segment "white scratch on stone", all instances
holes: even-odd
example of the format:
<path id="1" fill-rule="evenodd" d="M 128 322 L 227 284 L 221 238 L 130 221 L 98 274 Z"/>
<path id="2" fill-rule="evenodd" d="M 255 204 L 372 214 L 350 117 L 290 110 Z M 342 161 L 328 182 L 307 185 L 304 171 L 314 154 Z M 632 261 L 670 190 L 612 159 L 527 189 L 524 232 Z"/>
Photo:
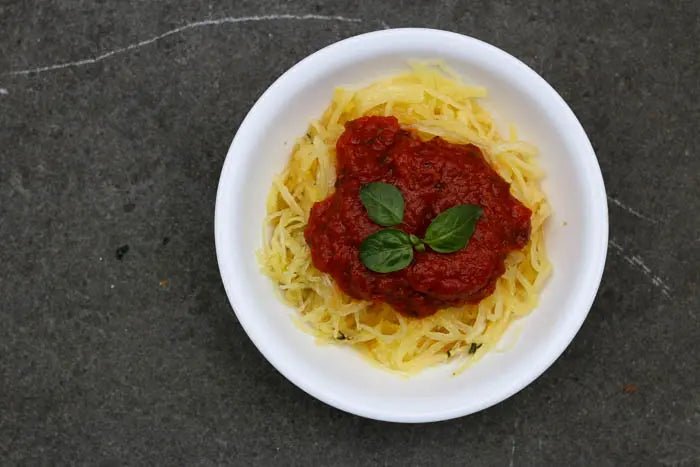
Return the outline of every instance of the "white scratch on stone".
<path id="1" fill-rule="evenodd" d="M 636 217 L 647 221 L 658 225 L 658 221 L 649 217 L 626 205 L 617 199 L 607 195 L 608 200 L 625 211 L 632 215 Z"/>
<path id="2" fill-rule="evenodd" d="M 9 91 L 5 88 L 0 88 L 0 95 L 8 95 L 9 93 Z"/>
<path id="3" fill-rule="evenodd" d="M 380 20 L 380 23 L 382 27 L 384 30 L 391 29 L 391 25 L 390 27 L 384 20 Z"/>
<path id="4" fill-rule="evenodd" d="M 671 294 L 671 288 L 643 262 L 642 258 L 636 255 L 628 255 L 622 247 L 618 243 L 613 240 L 609 240 L 609 245 L 629 264 L 634 268 L 642 272 L 651 282 L 655 286 L 661 289 L 661 291 L 665 296 L 670 298 Z"/>
<path id="5" fill-rule="evenodd" d="M 514 465 L 514 455 L 516 446 L 515 441 L 515 437 L 511 438 L 511 450 L 510 454 L 509 467 L 513 467 Z"/>
<path id="6" fill-rule="evenodd" d="M 197 21 L 175 28 L 153 37 L 91 57 L 75 61 L 61 63 L 26 69 L 12 71 L 6 74 L 13 75 L 26 75 L 92 64 L 102 61 L 115 55 L 127 52 L 156 42 L 167 37 L 192 29 L 209 26 L 215 26 L 224 24 L 228 24 L 282 20 L 294 20 L 303 21 L 310 20 L 347 22 L 354 23 L 362 22 L 362 19 L 342 16 L 333 16 L 310 14 L 299 15 L 289 14 L 275 14 L 271 15 L 230 17 Z"/>

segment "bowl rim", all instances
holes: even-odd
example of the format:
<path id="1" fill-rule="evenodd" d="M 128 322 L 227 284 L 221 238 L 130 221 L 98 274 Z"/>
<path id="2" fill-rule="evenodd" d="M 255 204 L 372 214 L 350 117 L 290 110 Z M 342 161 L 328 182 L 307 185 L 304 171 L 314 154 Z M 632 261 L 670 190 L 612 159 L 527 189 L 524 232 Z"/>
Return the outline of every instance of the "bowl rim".
<path id="1" fill-rule="evenodd" d="M 499 48 L 476 38 L 454 32 L 428 28 L 397 28 L 369 32 L 349 37 L 328 45 L 305 57 L 282 74 L 268 87 L 251 108 L 237 130 L 225 158 L 218 183 L 214 217 L 214 227 L 216 255 L 222 282 L 232 309 L 244 330 L 258 350 L 273 367 L 287 379 L 308 394 L 325 403 L 346 412 L 376 420 L 405 423 L 417 423 L 441 421 L 468 415 L 488 408 L 512 396 L 530 384 L 549 368 L 564 352 L 580 329 L 592 306 L 601 281 L 607 255 L 609 228 L 607 198 L 603 178 L 595 152 L 584 129 L 572 110 L 552 86 L 536 72 L 519 59 Z M 243 136 L 259 110 L 281 84 L 307 64 L 323 60 L 337 51 L 370 40 L 395 40 L 399 35 L 431 35 L 430 39 L 444 37 L 457 38 L 488 53 L 498 55 L 538 82 L 542 90 L 550 95 L 566 118 L 570 120 L 585 146 L 582 150 L 588 154 L 586 165 L 594 199 L 592 203 L 599 216 L 598 227 L 595 232 L 598 243 L 595 249 L 596 257 L 592 259 L 591 274 L 582 293 L 583 300 L 578 307 L 579 312 L 564 330 L 565 334 L 558 337 L 547 355 L 505 390 L 495 392 L 489 397 L 476 402 L 465 403 L 448 410 L 425 414 L 385 412 L 370 410 L 360 404 L 338 398 L 330 392 L 316 386 L 301 374 L 290 369 L 286 362 L 272 353 L 262 336 L 253 332 L 249 315 L 239 310 L 239 291 L 234 290 L 234 280 L 229 276 L 223 260 L 226 241 L 220 219 L 225 215 L 222 194 L 225 184 L 226 174 L 233 171 L 236 162 L 232 154 L 236 151 L 237 143 Z"/>

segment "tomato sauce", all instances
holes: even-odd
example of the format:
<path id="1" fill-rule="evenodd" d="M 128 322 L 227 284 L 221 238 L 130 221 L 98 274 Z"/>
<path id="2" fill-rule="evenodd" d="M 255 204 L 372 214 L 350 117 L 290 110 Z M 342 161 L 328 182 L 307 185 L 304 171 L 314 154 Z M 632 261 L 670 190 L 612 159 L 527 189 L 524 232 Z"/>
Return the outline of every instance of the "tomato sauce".
<path id="1" fill-rule="evenodd" d="M 529 239 L 531 211 L 510 194 L 509 185 L 488 165 L 477 146 L 451 144 L 438 137 L 424 142 L 409 132 L 401 129 L 395 117 L 362 117 L 346 124 L 346 129 L 337 142 L 337 180 L 335 193 L 313 206 L 305 233 L 315 267 L 331 275 L 340 289 L 354 298 L 387 303 L 406 316 L 427 317 L 442 308 L 478 302 L 492 293 L 497 279 L 504 271 L 504 260 L 508 252 L 523 247 Z M 402 192 L 405 202 L 404 221 L 398 228 L 422 238 L 428 225 L 440 212 L 459 204 L 475 204 L 482 207 L 483 213 L 467 246 L 455 253 L 443 254 L 434 252 L 427 248 L 425 252 L 415 251 L 413 262 L 405 269 L 385 274 L 372 272 L 363 265 L 359 257 L 359 246 L 364 238 L 383 228 L 371 221 L 359 197 L 359 190 L 363 185 L 377 181 L 393 184 Z"/>

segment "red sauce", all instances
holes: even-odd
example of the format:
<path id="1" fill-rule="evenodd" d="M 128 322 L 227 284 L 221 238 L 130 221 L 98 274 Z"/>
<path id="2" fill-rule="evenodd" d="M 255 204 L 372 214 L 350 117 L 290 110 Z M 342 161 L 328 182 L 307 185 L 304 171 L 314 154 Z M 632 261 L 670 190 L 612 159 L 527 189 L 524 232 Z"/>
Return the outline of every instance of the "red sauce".
<path id="1" fill-rule="evenodd" d="M 441 308 L 478 302 L 492 293 L 497 279 L 504 271 L 504 260 L 508 252 L 523 247 L 529 239 L 531 211 L 510 194 L 509 185 L 489 166 L 476 146 L 451 144 L 438 137 L 424 142 L 409 132 L 401 129 L 395 117 L 362 117 L 346 124 L 346 129 L 337 142 L 337 180 L 335 193 L 313 206 L 305 235 L 316 268 L 331 275 L 342 290 L 354 298 L 388 303 L 404 315 L 422 317 L 431 315 Z M 386 274 L 371 272 L 359 260 L 359 246 L 364 238 L 382 228 L 370 220 L 359 198 L 359 191 L 362 186 L 375 181 L 390 183 L 400 188 L 405 200 L 404 221 L 398 228 L 422 238 L 428 225 L 440 212 L 459 204 L 476 204 L 482 207 L 483 213 L 467 246 L 458 252 L 447 254 L 432 252 L 429 248 L 424 252 L 415 251 L 414 261 L 404 270 Z"/>

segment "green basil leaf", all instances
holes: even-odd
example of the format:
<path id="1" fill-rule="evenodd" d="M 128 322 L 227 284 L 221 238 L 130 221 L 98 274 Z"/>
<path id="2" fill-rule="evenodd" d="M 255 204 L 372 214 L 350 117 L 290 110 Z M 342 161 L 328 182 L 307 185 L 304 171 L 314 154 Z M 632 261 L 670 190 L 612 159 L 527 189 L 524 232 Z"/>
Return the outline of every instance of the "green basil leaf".
<path id="1" fill-rule="evenodd" d="M 403 219 L 404 209 L 404 200 L 402 195 L 398 188 L 390 184 L 379 182 L 374 182 L 363 186 L 360 190 L 360 199 L 366 209 L 370 219 L 379 225 L 387 227 L 396 225 L 401 223 Z"/>
<path id="2" fill-rule="evenodd" d="M 425 234 L 424 241 L 433 250 L 440 253 L 450 253 L 458 251 L 466 246 L 475 229 L 476 223 L 482 213 L 482 208 L 478 206 L 465 204 L 455 206 L 444 211 L 435 218 L 428 227 Z"/>
<path id="3" fill-rule="evenodd" d="M 375 272 L 382 273 L 387 273 L 400 270 L 408 266 L 411 262 L 413 258 L 413 246 L 409 238 L 409 235 L 402 231 L 395 229 L 384 229 L 370 235 L 363 240 L 360 246 L 360 259 L 367 268 Z"/>

